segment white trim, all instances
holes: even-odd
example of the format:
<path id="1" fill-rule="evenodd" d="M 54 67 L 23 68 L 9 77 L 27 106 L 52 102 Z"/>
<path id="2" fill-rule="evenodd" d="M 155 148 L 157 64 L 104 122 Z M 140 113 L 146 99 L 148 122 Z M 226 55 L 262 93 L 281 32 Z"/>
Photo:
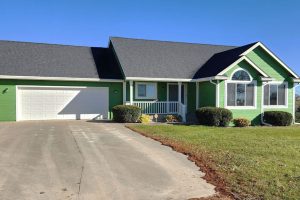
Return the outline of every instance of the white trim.
<path id="1" fill-rule="evenodd" d="M 196 109 L 200 108 L 199 107 L 199 82 L 196 82 Z"/>
<path id="2" fill-rule="evenodd" d="M 149 99 L 153 100 L 151 99 L 156 100 L 157 98 L 157 83 L 155 82 L 135 82 L 135 99 Z M 146 96 L 144 97 L 139 97 L 138 94 L 138 85 L 146 85 L 147 88 L 147 85 L 154 85 L 155 89 L 155 93 L 153 97 L 151 97 L 147 96 L 147 89 L 146 92 Z"/>
<path id="3" fill-rule="evenodd" d="M 190 82 L 194 79 L 188 79 L 172 78 L 156 78 L 140 77 L 126 77 L 126 80 L 142 81 L 153 81 L 168 82 Z"/>
<path id="4" fill-rule="evenodd" d="M 233 63 L 227 67 L 219 73 L 217 74 L 220 76 L 227 72 L 228 71 L 232 68 L 236 66 L 239 63 L 244 60 L 260 73 L 265 77 L 270 77 L 264 72 L 249 59 L 245 56 L 243 56 L 241 57 Z"/>
<path id="5" fill-rule="evenodd" d="M 216 87 L 216 107 L 220 107 L 219 102 L 219 97 L 220 85 L 219 87 L 220 83 L 219 85 L 219 80 L 217 80 Z"/>
<path id="6" fill-rule="evenodd" d="M 284 108 L 284 109 L 288 108 L 288 97 L 289 89 L 288 82 L 284 81 L 271 81 L 266 84 L 262 86 L 262 90 L 263 102 L 262 101 L 263 108 L 268 109 L 279 109 Z M 284 84 L 285 86 L 285 105 L 264 105 L 264 88 L 266 85 L 270 85 L 274 84 L 272 85 L 277 85 Z M 278 100 L 278 90 L 277 92 L 277 102 Z"/>
<path id="7" fill-rule="evenodd" d="M 242 68 L 238 68 L 236 69 L 231 73 L 229 81 L 230 79 L 231 81 L 234 74 L 238 71 L 243 71 L 247 73 L 250 79 L 250 81 L 244 80 L 232 80 L 234 81 L 239 81 L 248 82 L 252 82 L 253 81 L 253 77 L 251 75 L 248 70 Z"/>
<path id="8" fill-rule="evenodd" d="M 126 84 L 127 84 L 125 80 L 123 83 L 123 102 L 124 106 L 126 102 L 126 96 L 127 98 L 126 94 L 127 96 L 126 91 Z"/>
<path id="9" fill-rule="evenodd" d="M 246 109 L 257 109 L 257 82 L 256 80 L 248 81 L 239 81 L 231 80 L 227 80 L 226 82 L 225 80 L 225 85 L 224 102 L 224 107 L 228 109 L 241 109 L 239 110 Z M 254 106 L 227 106 L 227 85 L 228 83 L 245 84 L 254 84 L 254 95 L 253 100 Z M 246 102 L 246 97 L 245 100 Z"/>
<path id="10" fill-rule="evenodd" d="M 130 85 L 130 105 L 133 105 L 133 81 L 129 81 Z"/>
<path id="11" fill-rule="evenodd" d="M 193 79 L 193 82 L 201 82 L 213 80 L 226 80 L 229 78 L 225 76 L 213 76 L 211 77 L 207 77 L 203 78 Z"/>
<path id="12" fill-rule="evenodd" d="M 294 77 L 293 79 L 292 79 L 294 83 L 300 83 L 300 78 L 295 79 Z"/>
<path id="13" fill-rule="evenodd" d="M 291 74 L 296 78 L 299 78 L 297 74 L 296 74 L 285 64 L 273 53 L 264 45 L 260 42 L 257 42 L 257 43 L 247 50 L 248 51 L 243 52 L 240 56 L 246 56 L 249 52 L 253 50 L 257 47 L 260 46 L 262 48 L 272 57 L 280 64 Z"/>
<path id="14" fill-rule="evenodd" d="M 89 78 L 79 78 L 61 77 L 51 77 L 33 76 L 16 76 L 4 75 L 0 75 L 0 79 L 9 79 L 26 80 L 43 80 L 60 81 L 79 81 L 96 82 L 122 82 L 125 80 L 117 79 L 107 79 Z"/>

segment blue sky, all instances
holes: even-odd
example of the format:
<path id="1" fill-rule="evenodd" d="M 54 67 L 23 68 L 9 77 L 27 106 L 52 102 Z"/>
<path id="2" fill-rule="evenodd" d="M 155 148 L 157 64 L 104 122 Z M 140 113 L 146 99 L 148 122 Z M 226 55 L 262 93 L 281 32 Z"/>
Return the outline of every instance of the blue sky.
<path id="1" fill-rule="evenodd" d="M 300 75 L 300 65 L 299 61 L 300 51 L 300 1 L 296 0 L 196 0 L 151 0 L 137 1 L 127 0 L 121 1 L 113 0 L 109 1 L 89 0 L 1 0 L 0 4 L 1 10 L 0 15 L 1 23 L 0 40 L 8 40 L 27 41 L 51 43 L 96 46 L 107 46 L 109 36 L 118 36 L 151 39 L 215 44 L 241 45 L 256 41 L 262 41 L 289 66 Z"/>

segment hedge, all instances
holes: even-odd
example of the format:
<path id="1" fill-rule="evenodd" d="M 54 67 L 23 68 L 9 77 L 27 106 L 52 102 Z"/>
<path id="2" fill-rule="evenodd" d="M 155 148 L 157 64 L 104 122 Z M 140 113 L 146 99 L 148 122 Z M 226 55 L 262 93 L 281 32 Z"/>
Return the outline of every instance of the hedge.
<path id="1" fill-rule="evenodd" d="M 138 106 L 128 105 L 117 105 L 112 108 L 113 116 L 113 120 L 120 123 L 133 123 L 137 122 L 141 114 L 141 108 L 137 107 Z"/>
<path id="2" fill-rule="evenodd" d="M 236 127 L 245 127 L 250 126 L 251 123 L 250 120 L 243 118 L 235 118 L 237 119 L 233 119 L 233 123 L 235 126 Z"/>
<path id="3" fill-rule="evenodd" d="M 266 111 L 265 113 L 264 111 L 263 121 L 267 123 L 276 126 L 287 126 L 291 125 L 292 121 L 293 121 L 293 117 L 291 113 L 282 111 Z"/>
<path id="4" fill-rule="evenodd" d="M 229 110 L 224 108 L 208 107 L 203 107 L 201 108 L 196 110 L 196 116 L 198 120 L 199 124 L 203 125 L 212 126 L 220 126 L 224 127 L 228 126 L 230 122 L 232 119 L 232 112 Z"/>

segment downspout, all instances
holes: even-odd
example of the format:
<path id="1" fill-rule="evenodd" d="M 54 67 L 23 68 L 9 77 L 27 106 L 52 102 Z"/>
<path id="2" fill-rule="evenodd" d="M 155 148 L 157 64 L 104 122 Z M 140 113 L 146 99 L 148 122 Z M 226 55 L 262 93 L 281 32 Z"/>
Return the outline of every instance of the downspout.
<path id="1" fill-rule="evenodd" d="M 219 80 L 217 80 L 217 83 L 213 82 L 212 78 L 211 80 L 210 78 L 210 83 L 211 83 L 216 86 L 216 103 L 215 101 L 216 107 L 219 107 Z"/>
<path id="2" fill-rule="evenodd" d="M 272 126 L 271 124 L 264 122 L 263 118 L 264 116 L 264 86 L 269 82 L 262 82 L 262 85 L 261 94 L 262 92 L 261 97 L 261 123 L 264 125 L 268 126 Z"/>
<path id="3" fill-rule="evenodd" d="M 296 122 L 296 115 L 295 117 L 296 109 L 296 87 L 299 86 L 299 83 L 294 83 L 293 88 L 293 124 L 300 124 Z"/>

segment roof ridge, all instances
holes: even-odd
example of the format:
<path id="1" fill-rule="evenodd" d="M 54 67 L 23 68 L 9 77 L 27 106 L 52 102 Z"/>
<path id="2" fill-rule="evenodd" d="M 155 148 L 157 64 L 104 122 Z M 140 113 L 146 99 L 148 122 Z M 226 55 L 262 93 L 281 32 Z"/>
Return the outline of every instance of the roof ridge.
<path id="1" fill-rule="evenodd" d="M 228 45 L 214 44 L 207 44 L 201 43 L 185 42 L 169 41 L 165 40 L 161 40 L 149 39 L 137 38 L 121 37 L 116 36 L 112 36 L 108 38 L 111 40 L 113 38 L 127 39 L 131 40 L 135 40 L 150 41 L 160 42 L 171 43 L 189 44 L 199 45 L 214 46 L 233 47 L 231 48 L 241 47 L 239 46 Z M 244 46 L 243 44 L 242 46 Z"/>
<path id="2" fill-rule="evenodd" d="M 105 47 L 97 47 L 85 46 L 79 45 L 63 44 L 47 43 L 41 42 L 37 42 L 23 41 L 7 40 L 0 40 L 0 42 L 16 43 L 31 44 L 43 45 L 56 46 L 61 46 L 76 47 L 91 48 L 107 48 Z"/>

